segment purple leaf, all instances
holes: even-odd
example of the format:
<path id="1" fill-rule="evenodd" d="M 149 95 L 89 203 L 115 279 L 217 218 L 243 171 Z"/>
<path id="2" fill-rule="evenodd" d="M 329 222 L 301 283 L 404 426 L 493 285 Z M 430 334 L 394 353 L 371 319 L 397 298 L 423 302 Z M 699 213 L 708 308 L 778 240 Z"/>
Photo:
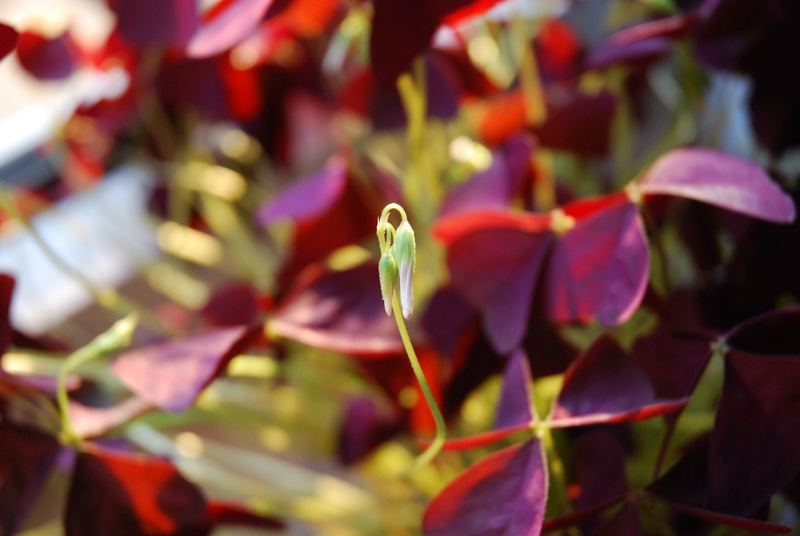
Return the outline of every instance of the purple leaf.
<path id="1" fill-rule="evenodd" d="M 261 225 L 266 226 L 279 220 L 289 218 L 299 223 L 319 215 L 329 209 L 343 193 L 347 182 L 347 169 L 345 161 L 339 158 L 334 158 L 319 172 L 292 185 L 262 207 L 258 212 L 257 219 Z"/>
<path id="2" fill-rule="evenodd" d="M 557 322 L 587 322 L 595 317 L 602 325 L 611 326 L 622 323 L 633 314 L 643 298 L 649 274 L 649 252 L 643 224 L 637 206 L 618 196 L 599 199 L 606 205 L 584 217 L 576 217 L 577 224 L 556 243 L 554 253 L 549 264 L 545 288 L 549 315 Z M 565 206 L 565 212 L 569 215 L 577 204 Z"/>
<path id="3" fill-rule="evenodd" d="M 521 424 L 529 424 L 535 419 L 531 406 L 531 387 L 532 381 L 530 368 L 527 356 L 521 350 L 517 350 L 508 361 L 504 374 L 500 399 L 497 409 L 495 421 L 495 428 L 500 429 L 512 427 Z"/>
<path id="4" fill-rule="evenodd" d="M 393 319 L 385 314 L 380 294 L 377 264 L 366 263 L 354 268 L 342 271 L 326 271 L 319 266 L 311 267 L 300 276 L 296 283 L 276 309 L 269 321 L 269 330 L 276 335 L 321 349 L 359 356 L 378 356 L 403 353 L 403 348 Z"/>
<path id="5" fill-rule="evenodd" d="M 682 197 L 710 204 L 757 218 L 779 223 L 789 223 L 795 219 L 795 208 L 792 201 L 770 178 L 760 166 L 738 157 L 707 149 L 684 148 L 671 151 L 659 158 L 644 174 L 635 187 L 647 195 L 668 195 Z"/>
<path id="6" fill-rule="evenodd" d="M 38 79 L 50 81 L 67 79 L 76 68 L 76 61 L 72 51 L 68 33 L 64 33 L 56 37 L 51 38 L 29 31 L 25 31 L 20 34 L 17 46 L 17 56 L 24 69 L 30 74 Z"/>
<path id="7" fill-rule="evenodd" d="M 541 531 L 547 498 L 548 479 L 545 458 L 540 442 L 535 438 L 522 444 L 518 444 L 492 454 L 475 463 L 453 480 L 428 506 L 423 519 L 423 531 L 426 536 L 484 536 L 488 534 L 499 536 L 537 536 Z"/>
<path id="8" fill-rule="evenodd" d="M 246 282 L 230 283 L 217 289 L 212 295 L 201 311 L 204 320 L 209 324 L 215 326 L 232 326 L 248 324 L 255 322 L 259 315 L 259 294 L 252 284 Z"/>
<path id="9" fill-rule="evenodd" d="M 14 28 L 0 22 L 0 60 L 13 51 L 16 46 L 18 39 L 18 34 Z"/>
<path id="10" fill-rule="evenodd" d="M 626 503 L 619 511 L 597 529 L 591 533 L 591 536 L 639 536 L 642 534 L 640 525 L 638 507 L 633 503 Z"/>
<path id="11" fill-rule="evenodd" d="M 59 443 L 53 438 L 29 429 L 17 427 L 3 420 L 0 424 L 0 534 L 15 534 L 21 522 L 36 500 L 61 450 Z"/>
<path id="12" fill-rule="evenodd" d="M 574 91 L 562 92 L 548 94 L 548 118 L 543 124 L 533 129 L 537 142 L 544 147 L 573 152 L 583 156 L 600 157 L 608 153 L 610 145 L 612 121 L 616 105 L 615 99 L 609 92 L 603 92 L 596 95 L 586 95 Z"/>
<path id="13" fill-rule="evenodd" d="M 235 0 L 233 3 L 229 2 L 221 13 L 216 14 L 211 20 L 201 25 L 199 29 L 192 37 L 187 46 L 187 53 L 188 57 L 201 58 L 210 57 L 225 51 L 240 43 L 257 29 L 259 23 L 273 2 L 273 0 Z"/>
<path id="14" fill-rule="evenodd" d="M 391 413 L 379 407 L 372 398 L 362 396 L 348 401 L 343 415 L 337 443 L 337 450 L 339 461 L 346 465 L 350 465 L 361 460 L 399 429 L 399 422 Z"/>
<path id="15" fill-rule="evenodd" d="M 184 45 L 196 31 L 199 25 L 199 20 L 196 0 L 110 0 L 109 7 L 117 18 L 117 27 L 120 33 L 127 41 L 142 47 L 154 45 Z"/>
<path id="16" fill-rule="evenodd" d="M 534 214 L 518 215 L 501 212 L 481 212 L 452 217 L 441 221 L 433 232 L 444 242 L 448 250 L 447 259 L 450 270 L 452 285 L 465 295 L 482 312 L 488 336 L 499 352 L 506 353 L 518 347 L 523 338 L 528 324 L 533 292 L 542 263 L 552 241 L 549 217 Z"/>
<path id="17" fill-rule="evenodd" d="M 170 411 L 183 411 L 189 407 L 204 388 L 217 376 L 224 371 L 229 361 L 244 349 L 257 332 L 245 326 L 219 329 L 181 339 L 159 343 L 131 350 L 120 355 L 111 363 L 111 368 L 116 377 L 132 391 L 148 402 Z"/>
<path id="18" fill-rule="evenodd" d="M 612 338 L 605 336 L 599 339 L 570 366 L 565 375 L 561 391 L 556 401 L 550 423 L 552 427 L 582 426 L 645 419 L 680 409 L 688 402 L 686 398 L 659 401 L 655 397 L 653 389 L 644 373 L 639 369 Z"/>
<path id="19" fill-rule="evenodd" d="M 451 286 L 446 286 L 438 289 L 430 299 L 421 317 L 421 324 L 429 341 L 443 357 L 450 358 L 454 357 L 461 341 L 470 332 L 472 327 L 477 324 L 478 316 L 477 312 L 461 293 Z"/>
<path id="20" fill-rule="evenodd" d="M 598 510 L 606 507 L 623 498 L 629 491 L 625 468 L 625 453 L 619 440 L 607 429 L 594 429 L 580 435 L 573 443 L 572 459 L 575 475 L 575 484 L 580 493 L 574 498 L 574 503 L 579 510 Z"/>

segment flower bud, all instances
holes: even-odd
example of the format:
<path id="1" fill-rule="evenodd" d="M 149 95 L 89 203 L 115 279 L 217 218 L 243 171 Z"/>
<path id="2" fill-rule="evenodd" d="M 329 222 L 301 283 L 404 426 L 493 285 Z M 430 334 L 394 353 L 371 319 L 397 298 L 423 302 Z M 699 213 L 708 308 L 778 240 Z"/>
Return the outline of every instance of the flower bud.
<path id="1" fill-rule="evenodd" d="M 391 251 L 387 251 L 381 257 L 379 264 L 379 276 L 381 292 L 386 313 L 391 317 L 392 305 L 392 299 L 398 276 L 398 271 L 396 262 Z"/>
<path id="2" fill-rule="evenodd" d="M 408 319 L 413 313 L 413 275 L 415 270 L 416 258 L 416 251 L 414 231 L 407 221 L 403 221 L 397 229 L 392 250 L 397 265 L 399 277 L 399 295 L 403 316 Z"/>

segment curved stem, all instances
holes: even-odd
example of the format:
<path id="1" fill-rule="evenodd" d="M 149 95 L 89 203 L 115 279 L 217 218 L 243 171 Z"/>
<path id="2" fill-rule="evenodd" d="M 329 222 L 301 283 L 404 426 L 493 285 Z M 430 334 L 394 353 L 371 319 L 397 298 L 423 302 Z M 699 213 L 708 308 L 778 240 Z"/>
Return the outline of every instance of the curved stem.
<path id="1" fill-rule="evenodd" d="M 388 220 L 391 210 L 396 210 L 400 215 L 402 221 L 407 221 L 407 216 L 406 212 L 402 206 L 398 204 L 393 202 L 386 205 L 383 210 L 381 215 L 380 222 L 388 222 Z"/>
<path id="2" fill-rule="evenodd" d="M 430 462 L 440 451 L 446 440 L 446 424 L 433 394 L 427 381 L 410 339 L 396 294 L 392 298 L 392 308 L 394 317 L 404 346 L 413 371 L 422 391 L 427 404 L 433 416 L 436 426 L 436 434 L 434 439 L 431 443 L 415 460 L 408 472 L 412 472 Z"/>

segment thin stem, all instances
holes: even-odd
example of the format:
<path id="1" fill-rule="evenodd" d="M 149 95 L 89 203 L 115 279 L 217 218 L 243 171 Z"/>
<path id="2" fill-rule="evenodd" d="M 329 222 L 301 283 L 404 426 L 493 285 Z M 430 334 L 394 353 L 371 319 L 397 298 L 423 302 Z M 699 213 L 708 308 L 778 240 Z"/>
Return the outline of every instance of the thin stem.
<path id="1" fill-rule="evenodd" d="M 436 434 L 434 439 L 431 443 L 416 459 L 408 472 L 412 472 L 430 462 L 439 452 L 444 444 L 446 437 L 446 424 L 433 394 L 427 381 L 410 339 L 396 294 L 392 298 L 392 311 L 406 352 L 413 371 L 422 391 L 427 404 L 433 416 L 436 427 Z"/>
<path id="2" fill-rule="evenodd" d="M 550 468 L 550 479 L 551 485 L 554 489 L 553 498 L 560 515 L 566 515 L 572 511 L 566 490 L 566 472 L 563 463 L 556 450 L 552 435 L 552 431 L 547 425 L 541 428 L 540 436 L 545 449 Z M 567 528 L 562 531 L 569 536 L 577 533 L 572 528 Z"/>

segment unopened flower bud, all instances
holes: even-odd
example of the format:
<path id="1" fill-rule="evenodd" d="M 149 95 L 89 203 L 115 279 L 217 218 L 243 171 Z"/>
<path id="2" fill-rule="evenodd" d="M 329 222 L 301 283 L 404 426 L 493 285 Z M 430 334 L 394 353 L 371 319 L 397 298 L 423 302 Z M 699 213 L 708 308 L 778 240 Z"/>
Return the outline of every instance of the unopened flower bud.
<path id="1" fill-rule="evenodd" d="M 396 262 L 391 251 L 387 251 L 381 257 L 379 264 L 379 276 L 381 292 L 386 313 L 391 317 L 392 305 L 392 299 L 398 276 L 398 270 Z"/>
<path id="2" fill-rule="evenodd" d="M 416 256 L 416 251 L 414 231 L 407 221 L 403 221 L 397 229 L 392 250 L 398 268 L 399 280 L 399 295 L 403 316 L 408 319 L 413 315 L 413 275 L 415 270 Z"/>

